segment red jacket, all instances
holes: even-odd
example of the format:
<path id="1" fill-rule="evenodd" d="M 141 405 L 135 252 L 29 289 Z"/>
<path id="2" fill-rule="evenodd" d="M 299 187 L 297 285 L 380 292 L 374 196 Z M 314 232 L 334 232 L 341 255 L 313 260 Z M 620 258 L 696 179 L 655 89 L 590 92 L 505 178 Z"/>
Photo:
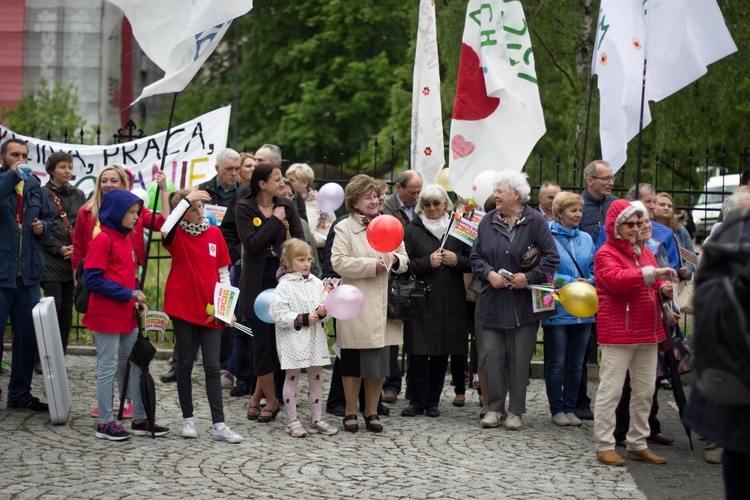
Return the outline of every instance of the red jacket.
<path id="1" fill-rule="evenodd" d="M 74 237 L 74 249 L 71 261 L 71 265 L 74 271 L 77 267 L 79 262 L 86 257 L 88 246 L 94 235 L 94 230 L 96 223 L 93 219 L 90 206 L 84 204 L 79 211 L 77 216 Z M 149 229 L 151 222 L 151 218 L 155 215 L 152 211 L 145 207 L 143 207 L 139 218 L 133 230 L 129 233 L 128 238 L 132 238 L 132 243 L 136 253 L 137 261 L 137 265 L 142 265 L 145 260 L 145 252 L 144 227 Z M 160 214 L 156 214 L 156 220 L 154 226 L 154 231 L 160 231 L 165 221 L 165 220 Z"/>
<path id="2" fill-rule="evenodd" d="M 656 259 L 648 247 L 644 246 L 641 254 L 637 259 L 628 240 L 615 237 L 615 222 L 623 222 L 617 218 L 624 210 L 632 208 L 629 202 L 617 199 L 611 206 L 606 216 L 606 226 L 607 238 L 606 242 L 595 255 L 594 273 L 599 304 L 599 310 L 596 316 L 598 344 L 624 344 L 657 343 L 665 338 L 659 289 L 665 282 L 661 280 L 648 284 L 654 274 L 649 268 L 657 267 Z"/>

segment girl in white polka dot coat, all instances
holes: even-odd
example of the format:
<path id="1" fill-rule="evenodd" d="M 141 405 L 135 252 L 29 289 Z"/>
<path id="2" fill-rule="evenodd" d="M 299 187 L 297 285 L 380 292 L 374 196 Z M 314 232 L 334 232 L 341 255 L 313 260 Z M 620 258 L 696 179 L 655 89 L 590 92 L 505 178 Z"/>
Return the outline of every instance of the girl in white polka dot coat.
<path id="1" fill-rule="evenodd" d="M 327 435 L 337 434 L 338 430 L 330 426 L 322 420 L 322 406 L 323 366 L 330 364 L 327 337 L 322 324 L 323 320 L 328 318 L 326 309 L 322 304 L 323 283 L 311 273 L 312 258 L 310 246 L 302 240 L 292 238 L 282 245 L 281 266 L 281 275 L 273 296 L 270 313 L 276 324 L 276 345 L 281 366 L 286 372 L 283 395 L 289 422 L 286 429 L 293 437 L 306 437 L 307 433 L 299 421 L 297 415 L 296 395 L 301 369 L 306 367 L 309 383 L 309 401 L 311 416 L 309 432 Z"/>

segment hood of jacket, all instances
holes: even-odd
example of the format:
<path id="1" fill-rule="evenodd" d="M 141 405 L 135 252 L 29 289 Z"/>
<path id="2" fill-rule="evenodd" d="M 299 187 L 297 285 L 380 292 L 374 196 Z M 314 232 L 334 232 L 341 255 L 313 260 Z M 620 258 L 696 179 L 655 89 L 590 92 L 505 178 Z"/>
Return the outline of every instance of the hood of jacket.
<path id="1" fill-rule="evenodd" d="M 629 255 L 633 255 L 633 250 L 629 241 L 620 237 L 617 233 L 617 228 L 630 217 L 634 214 L 638 214 L 639 218 L 643 216 L 643 212 L 626 200 L 617 200 L 612 203 L 606 215 L 605 229 L 607 236 L 606 243 L 611 245 Z"/>
<path id="2" fill-rule="evenodd" d="M 111 229 L 123 234 L 127 234 L 132 230 L 122 226 L 122 220 L 127 212 L 133 204 L 139 204 L 139 215 L 144 202 L 136 195 L 124 189 L 113 189 L 105 194 L 99 212 L 99 217 L 101 224 Z"/>

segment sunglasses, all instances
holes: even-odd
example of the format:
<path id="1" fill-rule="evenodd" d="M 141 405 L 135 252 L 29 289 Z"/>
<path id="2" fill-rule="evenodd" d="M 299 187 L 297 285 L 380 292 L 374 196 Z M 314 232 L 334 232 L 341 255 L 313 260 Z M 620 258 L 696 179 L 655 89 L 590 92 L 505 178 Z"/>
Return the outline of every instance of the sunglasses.
<path id="1" fill-rule="evenodd" d="M 643 222 L 639 221 L 637 222 L 623 222 L 622 224 L 632 230 L 635 227 L 640 228 L 638 229 L 642 228 L 643 224 Z"/>
<path id="2" fill-rule="evenodd" d="M 425 201 L 427 202 L 423 202 L 422 205 L 423 208 L 438 207 L 444 202 L 440 201 L 435 201 L 429 202 L 431 201 Z"/>

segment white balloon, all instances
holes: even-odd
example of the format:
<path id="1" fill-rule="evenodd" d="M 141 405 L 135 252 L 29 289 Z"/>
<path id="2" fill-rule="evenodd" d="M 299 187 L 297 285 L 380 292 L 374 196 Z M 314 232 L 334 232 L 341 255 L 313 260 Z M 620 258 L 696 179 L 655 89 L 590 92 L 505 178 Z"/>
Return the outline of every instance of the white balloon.
<path id="1" fill-rule="evenodd" d="M 144 202 L 144 206 L 148 206 L 150 199 L 149 195 L 148 195 L 147 191 L 141 188 L 135 188 L 131 190 L 131 193 L 139 197 Z"/>
<path id="2" fill-rule="evenodd" d="M 497 184 L 498 172 L 490 170 L 487 170 L 480 173 L 475 179 L 472 186 L 473 199 L 481 210 L 485 202 L 493 193 L 493 191 Z"/>
<path id="3" fill-rule="evenodd" d="M 341 206 L 344 200 L 344 190 L 338 183 L 327 183 L 318 190 L 317 199 L 318 207 L 322 213 L 333 213 Z"/>

